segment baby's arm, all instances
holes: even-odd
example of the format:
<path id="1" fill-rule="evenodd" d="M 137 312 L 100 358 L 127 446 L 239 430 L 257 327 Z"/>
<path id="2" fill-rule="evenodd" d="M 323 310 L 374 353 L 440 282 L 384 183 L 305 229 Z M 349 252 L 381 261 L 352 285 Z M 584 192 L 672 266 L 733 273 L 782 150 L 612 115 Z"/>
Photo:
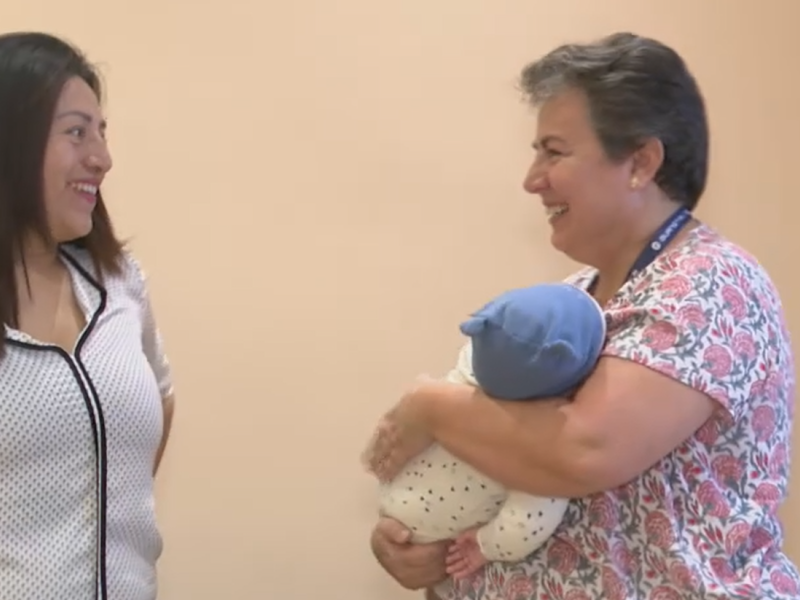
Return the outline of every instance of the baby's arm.
<path id="1" fill-rule="evenodd" d="M 517 562 L 523 559 L 541 546 L 555 531 L 563 519 L 568 503 L 568 499 L 556 498 L 542 498 L 519 492 L 511 491 L 497 516 L 484 525 L 465 532 L 459 536 L 451 547 L 448 559 L 449 574 L 457 578 L 463 578 L 473 573 L 488 562 L 495 561 Z"/>
<path id="2" fill-rule="evenodd" d="M 471 340 L 467 340 L 462 346 L 459 351 L 456 364 L 447 374 L 445 378 L 448 382 L 453 383 L 478 386 L 472 369 L 472 347 Z"/>

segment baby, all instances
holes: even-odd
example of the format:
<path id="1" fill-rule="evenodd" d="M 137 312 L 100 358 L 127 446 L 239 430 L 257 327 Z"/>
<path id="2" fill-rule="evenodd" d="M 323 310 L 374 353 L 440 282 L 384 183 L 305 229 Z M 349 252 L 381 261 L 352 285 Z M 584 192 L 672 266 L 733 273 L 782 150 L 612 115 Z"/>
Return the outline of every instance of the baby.
<path id="1" fill-rule="evenodd" d="M 460 326 L 461 332 L 470 339 L 461 349 L 456 367 L 446 376 L 449 381 L 478 386 L 490 396 L 501 400 L 534 401 L 538 398 L 568 397 L 593 370 L 605 342 L 606 322 L 599 304 L 584 291 L 568 283 L 536 285 L 506 292 L 488 303 Z M 412 542 L 421 543 L 450 539 L 456 542 L 451 546 L 455 567 L 450 573 L 456 578 L 467 577 L 490 561 L 520 561 L 534 551 L 558 528 L 568 505 L 568 499 L 538 497 L 505 488 L 454 456 L 436 443 L 409 463 L 394 480 L 382 486 L 380 496 L 380 513 L 397 520 L 412 530 Z"/>

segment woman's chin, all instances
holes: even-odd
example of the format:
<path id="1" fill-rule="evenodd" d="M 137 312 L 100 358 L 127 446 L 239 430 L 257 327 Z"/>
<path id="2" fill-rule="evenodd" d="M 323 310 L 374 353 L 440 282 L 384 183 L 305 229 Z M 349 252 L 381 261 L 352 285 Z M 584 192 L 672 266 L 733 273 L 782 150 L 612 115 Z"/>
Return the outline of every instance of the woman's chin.
<path id="1" fill-rule="evenodd" d="M 563 228 L 561 228 L 557 225 L 552 227 L 550 239 L 551 245 L 558 251 L 569 255 L 569 250 L 571 246 L 571 237 L 568 232 Z"/>
<path id="2" fill-rule="evenodd" d="M 54 232 L 55 243 L 67 243 L 76 241 L 85 237 L 91 233 L 93 226 L 92 222 L 90 221 L 86 223 L 72 223 L 69 227 L 65 226 Z"/>

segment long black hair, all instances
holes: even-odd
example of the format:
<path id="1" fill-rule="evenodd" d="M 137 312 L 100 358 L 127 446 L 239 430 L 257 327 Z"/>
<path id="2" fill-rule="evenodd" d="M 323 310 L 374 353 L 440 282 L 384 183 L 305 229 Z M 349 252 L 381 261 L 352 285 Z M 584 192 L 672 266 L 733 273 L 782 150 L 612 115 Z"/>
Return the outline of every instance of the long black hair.
<path id="1" fill-rule="evenodd" d="M 45 154 L 57 102 L 66 83 L 77 76 L 85 81 L 101 101 L 102 87 L 98 73 L 81 52 L 63 39 L 42 32 L 16 32 L 0 35 L 0 320 L 11 327 L 17 327 L 19 306 L 14 264 L 22 259 L 23 244 L 32 232 L 46 241 L 51 241 L 44 200 L 43 166 Z M 87 236 L 69 243 L 82 246 L 90 253 L 98 273 L 118 271 L 123 246 L 116 236 L 102 197 L 100 193 L 93 214 L 93 227 Z M 0 335 L 0 358 L 5 353 L 5 335 Z"/>

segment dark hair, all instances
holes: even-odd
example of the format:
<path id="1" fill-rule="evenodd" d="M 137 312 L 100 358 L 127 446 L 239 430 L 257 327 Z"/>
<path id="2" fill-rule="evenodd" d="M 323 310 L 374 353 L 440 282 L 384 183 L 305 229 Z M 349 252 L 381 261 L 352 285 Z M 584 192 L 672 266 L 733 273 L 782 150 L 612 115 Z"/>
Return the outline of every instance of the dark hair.
<path id="1" fill-rule="evenodd" d="M 100 77 L 80 51 L 59 38 L 40 32 L 17 32 L 0 35 L 0 320 L 15 328 L 18 320 L 18 292 L 15 277 L 15 262 L 22 259 L 22 245 L 27 235 L 36 233 L 45 241 L 51 241 L 44 201 L 43 167 L 45 154 L 56 104 L 66 83 L 74 77 L 83 78 L 101 101 L 102 93 Z M 99 278 L 104 272 L 119 272 L 123 244 L 116 238 L 103 198 L 99 195 L 93 214 L 93 226 L 89 235 L 69 243 L 85 248 L 91 256 Z M 5 336 L 0 334 L 0 357 L 5 347 Z"/>
<path id="2" fill-rule="evenodd" d="M 709 136 L 704 101 L 697 84 L 681 57 L 675 50 L 655 40 L 630 33 L 617 33 L 588 44 L 571 44 L 560 46 L 521 70 L 521 85 L 523 92 L 535 106 L 567 88 L 578 89 L 585 94 L 594 128 L 607 155 L 613 160 L 627 159 L 647 138 L 658 138 L 664 146 L 664 161 L 654 180 L 668 196 L 691 210 L 695 208 L 706 186 L 708 168 Z"/>

